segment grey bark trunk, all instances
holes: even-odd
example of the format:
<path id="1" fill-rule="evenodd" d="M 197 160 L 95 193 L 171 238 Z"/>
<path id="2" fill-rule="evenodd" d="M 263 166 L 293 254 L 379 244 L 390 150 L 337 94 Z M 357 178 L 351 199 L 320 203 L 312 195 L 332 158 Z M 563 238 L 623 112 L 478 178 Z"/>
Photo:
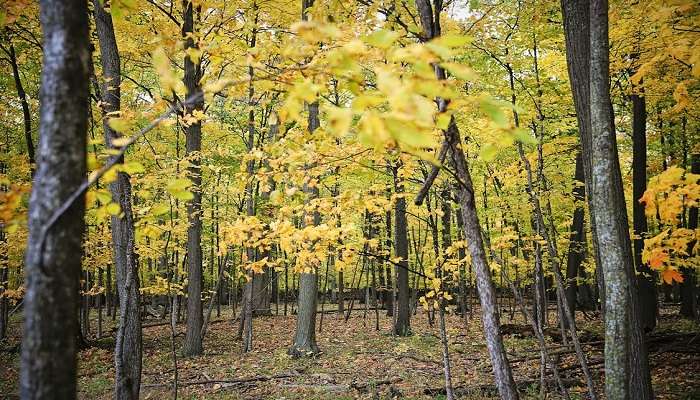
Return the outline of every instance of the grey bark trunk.
<path id="1" fill-rule="evenodd" d="M 590 156 L 592 167 L 591 203 L 598 241 L 601 265 L 604 275 L 606 296 L 605 307 L 605 348 L 606 394 L 609 399 L 653 399 L 645 343 L 639 320 L 639 308 L 635 275 L 623 189 L 617 148 L 609 82 L 608 0 L 593 0 L 590 4 L 590 78 L 590 103 L 592 146 Z"/>
<path id="2" fill-rule="evenodd" d="M 201 332 L 203 321 L 203 312 L 201 295 L 202 291 L 202 261 L 201 232 L 202 228 L 201 213 L 202 209 L 201 205 L 202 195 L 200 190 L 202 181 L 199 154 L 191 159 L 188 171 L 189 177 L 192 182 L 192 189 L 193 199 L 187 203 L 188 228 L 187 233 L 187 258 L 188 272 L 186 334 L 183 349 L 184 356 L 192 356 L 201 355 L 203 351 Z M 200 62 L 195 63 L 187 54 L 184 60 L 184 80 L 187 98 L 198 95 L 202 92 L 199 81 L 201 77 Z M 184 16 L 182 27 L 182 35 L 185 40 L 185 49 L 198 48 L 192 37 L 194 30 L 194 13 L 192 0 L 183 0 Z M 199 153 L 201 149 L 201 122 L 197 121 L 186 127 L 186 151 L 188 155 Z M 195 111 L 203 111 L 203 98 L 200 98 L 185 107 L 184 114 L 191 114 Z"/>
<path id="3" fill-rule="evenodd" d="M 515 400 L 519 397 L 510 366 L 506 356 L 503 340 L 499 330 L 500 323 L 498 314 L 495 290 L 483 243 L 481 227 L 479 222 L 474 195 L 474 187 L 472 182 L 467 160 L 463 151 L 460 133 L 453 117 L 448 128 L 444 133 L 445 139 L 448 143 L 451 160 L 458 182 L 457 197 L 462 213 L 464 235 L 472 260 L 472 264 L 476 273 L 476 281 L 481 304 L 485 337 L 494 372 L 496 385 L 503 400 Z M 429 40 L 440 35 L 440 14 L 442 2 L 438 0 L 434 12 L 429 0 L 415 0 L 423 27 L 422 40 Z M 440 68 L 436 66 L 436 76 L 440 79 L 445 79 L 445 72 Z M 440 99 L 440 110 L 444 111 L 446 107 L 446 100 Z"/>
<path id="4" fill-rule="evenodd" d="M 42 0 L 40 4 L 40 17 L 44 40 L 43 49 L 44 53 L 40 97 L 40 125 L 37 167 L 29 207 L 28 221 L 29 235 L 25 259 L 24 331 L 21 350 L 20 395 L 21 399 L 70 399 L 76 397 L 76 337 L 78 333 L 78 290 L 84 228 L 85 201 L 83 195 L 43 234 L 46 224 L 55 210 L 60 207 L 83 182 L 86 172 L 86 141 L 89 89 L 89 39 L 87 2 L 79 0 L 62 1 Z"/>
<path id="5" fill-rule="evenodd" d="M 113 201 L 120 205 L 123 216 L 113 216 L 111 220 L 114 260 L 115 260 L 117 288 L 119 292 L 120 319 L 115 348 L 115 399 L 139 399 L 142 359 L 142 337 L 141 326 L 138 263 L 135 246 L 134 224 L 131 203 L 131 186 L 128 174 L 119 171 L 116 181 L 109 185 Z M 102 97 L 103 125 L 106 144 L 112 148 L 111 141 L 120 135 L 108 125 L 108 114 L 120 111 L 120 59 L 112 19 L 100 0 L 93 0 L 95 23 L 99 41 L 103 78 L 101 91 Z"/>

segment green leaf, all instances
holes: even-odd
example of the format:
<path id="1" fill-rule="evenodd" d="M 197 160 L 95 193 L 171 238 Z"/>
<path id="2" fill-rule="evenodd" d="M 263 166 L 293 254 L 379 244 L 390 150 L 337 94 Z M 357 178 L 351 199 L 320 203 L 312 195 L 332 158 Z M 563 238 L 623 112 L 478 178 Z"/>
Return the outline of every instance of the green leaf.
<path id="1" fill-rule="evenodd" d="M 500 127 L 505 127 L 508 125 L 508 121 L 506 115 L 503 111 L 500 105 L 494 101 L 490 99 L 483 99 L 480 104 L 482 110 L 494 123 Z"/>
<path id="2" fill-rule="evenodd" d="M 117 203 L 112 202 L 105 206 L 105 210 L 111 215 L 116 216 L 114 215 L 119 215 L 121 211 L 121 206 Z"/>
<path id="3" fill-rule="evenodd" d="M 514 129 L 512 133 L 514 138 L 520 142 L 524 144 L 533 145 L 537 144 L 537 139 L 532 136 L 528 130 L 521 128 L 516 128 L 518 129 Z"/>
<path id="4" fill-rule="evenodd" d="M 132 162 L 124 163 L 122 167 L 122 170 L 127 173 L 131 175 L 145 172 L 145 168 L 144 167 L 141 163 L 133 161 L 135 162 Z"/>
<path id="5" fill-rule="evenodd" d="M 428 148 L 435 147 L 435 140 L 428 132 L 421 130 L 413 124 L 408 122 L 399 120 L 395 118 L 385 118 L 385 126 L 397 142 L 403 145 L 407 145 L 416 148 Z"/>
<path id="6" fill-rule="evenodd" d="M 127 132 L 130 128 L 130 123 L 124 119 L 120 118 L 111 118 L 108 120 L 108 124 L 111 129 L 120 133 L 123 133 Z M 115 139 L 111 140 L 114 144 Z"/>
<path id="7" fill-rule="evenodd" d="M 195 196 L 187 189 L 193 184 L 190 180 L 186 178 L 178 178 L 170 182 L 166 188 L 167 191 L 175 198 L 180 200 L 187 201 L 192 200 Z"/>
<path id="8" fill-rule="evenodd" d="M 472 42 L 472 38 L 463 35 L 453 34 L 447 34 L 433 40 L 433 42 L 446 47 L 461 47 L 469 44 Z"/>
<path id="9" fill-rule="evenodd" d="M 457 78 L 463 80 L 473 80 L 477 77 L 473 70 L 469 67 L 465 65 L 456 63 L 447 62 L 440 65 L 444 68 Z"/>
<path id="10" fill-rule="evenodd" d="M 390 30 L 380 29 L 365 37 L 364 40 L 368 45 L 382 49 L 386 49 L 390 47 L 400 37 L 400 33 Z"/>
<path id="11" fill-rule="evenodd" d="M 480 152 L 480 157 L 484 160 L 488 162 L 493 160 L 497 154 L 499 150 L 498 147 L 497 147 L 492 144 L 485 144 L 487 145 L 483 146 Z"/>
<path id="12" fill-rule="evenodd" d="M 163 215 L 169 213 L 171 207 L 167 204 L 161 203 L 157 203 L 159 204 L 155 204 L 151 209 L 151 213 L 155 216 L 158 216 Z"/>
<path id="13" fill-rule="evenodd" d="M 442 113 L 437 116 L 436 123 L 436 127 L 443 130 L 447 130 L 449 126 L 452 116 L 451 114 L 446 113 Z"/>

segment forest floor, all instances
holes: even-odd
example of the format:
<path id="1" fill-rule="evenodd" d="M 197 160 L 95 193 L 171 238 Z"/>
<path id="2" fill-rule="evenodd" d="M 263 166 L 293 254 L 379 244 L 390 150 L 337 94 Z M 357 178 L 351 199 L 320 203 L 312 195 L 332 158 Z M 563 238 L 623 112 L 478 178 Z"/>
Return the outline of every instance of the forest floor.
<path id="1" fill-rule="evenodd" d="M 315 358 L 293 360 L 287 354 L 294 328 L 295 316 L 257 317 L 254 322 L 254 351 L 243 355 L 240 341 L 236 340 L 237 324 L 232 324 L 229 309 L 210 324 L 204 345 L 204 356 L 184 359 L 178 356 L 177 365 L 180 399 L 387 399 L 391 398 L 418 399 L 444 398 L 444 381 L 438 325 L 429 326 L 426 312 L 420 310 L 411 320 L 413 336 L 396 338 L 390 334 L 391 319 L 380 309 L 379 330 L 375 330 L 375 312 L 357 308 L 347 323 L 335 314 L 324 314 L 322 330 L 316 334 L 322 354 Z M 657 329 L 650 339 L 650 358 L 654 388 L 658 399 L 700 399 L 700 328 L 697 324 L 678 318 L 675 307 L 663 312 Z M 493 399 L 497 397 L 480 321 L 476 310 L 467 325 L 458 315 L 450 314 L 447 319 L 453 382 L 458 399 Z M 171 399 L 174 374 L 169 324 L 144 328 L 144 357 L 141 395 L 146 399 Z M 505 311 L 501 321 L 509 329 L 523 334 L 505 334 L 505 342 L 523 398 L 539 399 L 539 354 L 536 342 L 517 314 L 513 321 Z M 113 337 L 107 336 L 79 353 L 79 399 L 111 399 L 113 384 Z M 9 340 L 0 345 L 0 398 L 17 398 L 19 327 L 16 318 Z M 548 341 L 553 353 L 558 353 L 561 368 L 573 399 L 585 399 L 586 389 L 572 349 L 557 341 L 557 327 L 549 329 Z M 603 383 L 601 328 L 599 321 L 585 321 L 581 313 L 579 322 L 599 394 Z M 179 352 L 184 334 L 184 324 L 178 326 L 177 348 Z M 547 398 L 558 398 L 550 380 Z M 112 322 L 107 317 L 104 332 L 110 332 Z M 148 320 L 143 325 L 153 324 L 159 320 Z"/>

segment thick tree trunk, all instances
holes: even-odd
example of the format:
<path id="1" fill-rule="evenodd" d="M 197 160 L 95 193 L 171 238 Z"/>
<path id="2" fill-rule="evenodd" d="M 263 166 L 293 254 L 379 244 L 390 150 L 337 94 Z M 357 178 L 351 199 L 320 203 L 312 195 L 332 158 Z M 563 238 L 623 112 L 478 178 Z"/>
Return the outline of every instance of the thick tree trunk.
<path id="1" fill-rule="evenodd" d="M 592 151 L 590 103 L 590 18 L 589 1 L 579 0 L 561 0 L 566 49 L 568 72 L 577 118 L 581 148 L 585 186 L 585 191 L 589 194 L 588 200 L 593 246 L 593 253 L 596 267 L 599 296 L 601 304 L 605 304 L 605 289 L 600 268 L 600 258 L 598 240 L 591 202 L 592 184 L 592 171 L 593 167 L 589 155 Z M 604 307 L 600 307 L 605 313 Z"/>
<path id="2" fill-rule="evenodd" d="M 23 399 L 71 399 L 76 397 L 76 336 L 78 332 L 77 310 L 85 207 L 84 196 L 80 196 L 52 226 L 46 226 L 52 215 L 84 181 L 86 172 L 86 140 L 89 87 L 89 43 L 87 2 L 79 0 L 66 0 L 62 1 L 42 0 L 40 4 L 40 16 L 44 41 L 44 51 L 41 90 L 39 155 L 29 207 L 28 221 L 29 235 L 25 259 L 24 330 L 21 349 L 20 396 Z"/>
<path id="3" fill-rule="evenodd" d="M 642 330 L 639 321 L 639 308 L 635 275 L 629 232 L 617 147 L 609 84 L 608 0 L 592 0 L 590 10 L 590 41 L 591 45 L 590 70 L 590 103 L 592 146 L 590 155 L 584 152 L 584 157 L 590 157 L 593 168 L 591 198 L 592 214 L 598 239 L 601 265 L 604 275 L 606 291 L 605 312 L 605 348 L 606 394 L 609 399 L 653 399 L 646 349 Z"/>
<path id="4" fill-rule="evenodd" d="M 202 181 L 199 153 L 201 149 L 201 122 L 197 121 L 188 125 L 186 129 L 186 151 L 188 155 L 195 154 L 188 170 L 189 177 L 192 182 L 192 190 L 193 198 L 187 204 L 188 223 L 187 238 L 187 258 L 188 272 L 186 334 L 183 350 L 184 356 L 192 356 L 201 355 L 203 350 L 201 332 L 203 322 L 202 295 L 202 259 L 201 236 L 202 226 L 201 215 L 202 209 L 201 205 L 202 195 L 200 190 Z M 185 114 L 191 114 L 195 111 L 203 111 L 203 101 L 200 84 L 201 71 L 200 61 L 191 59 L 187 54 L 184 60 L 184 80 L 187 98 L 198 95 L 198 99 L 185 107 Z M 185 40 L 185 49 L 196 49 L 197 45 L 192 36 L 194 29 L 194 15 L 193 4 L 191 0 L 183 0 L 184 20 L 182 26 L 182 35 Z"/>
<path id="5" fill-rule="evenodd" d="M 639 200 L 646 190 L 647 175 L 646 170 L 647 166 L 646 121 L 646 100 L 643 94 L 633 94 L 631 97 L 633 109 L 632 134 L 633 138 L 633 159 L 632 163 L 633 175 L 633 197 L 632 201 L 633 211 L 633 224 L 635 237 L 633 245 L 634 259 L 636 267 L 639 292 L 640 323 L 645 332 L 655 329 L 658 309 L 656 287 L 656 278 L 649 265 L 642 263 L 642 253 L 644 246 L 644 237 L 647 233 L 647 223 L 644 206 Z"/>
<path id="6" fill-rule="evenodd" d="M 116 267 L 117 289 L 119 293 L 120 318 L 115 347 L 115 399 L 139 399 L 142 361 L 142 334 L 141 329 L 138 260 L 135 251 L 135 241 L 134 224 L 131 203 L 131 185 L 128 174 L 119 171 L 116 181 L 109 185 L 113 202 L 119 204 L 122 215 L 111 217 L 114 263 Z M 96 30 L 98 35 L 103 76 L 103 82 L 101 90 L 102 98 L 103 126 L 106 144 L 110 147 L 113 140 L 121 136 L 108 125 L 108 115 L 120 111 L 120 59 L 112 19 L 100 0 L 93 0 Z"/>

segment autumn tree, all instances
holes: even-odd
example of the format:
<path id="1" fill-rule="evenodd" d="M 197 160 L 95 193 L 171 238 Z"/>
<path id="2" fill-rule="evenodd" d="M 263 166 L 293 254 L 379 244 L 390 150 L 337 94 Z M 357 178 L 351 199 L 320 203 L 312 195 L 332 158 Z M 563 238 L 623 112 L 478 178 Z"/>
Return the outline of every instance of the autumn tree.
<path id="1" fill-rule="evenodd" d="M 138 260 L 135 250 L 135 236 L 133 216 L 130 176 L 125 171 L 118 171 L 115 181 L 109 184 L 112 201 L 119 205 L 120 212 L 112 216 L 111 221 L 112 240 L 117 287 L 119 294 L 119 323 L 115 348 L 115 397 L 119 399 L 139 399 L 142 357 L 142 342 Z M 99 41 L 103 83 L 100 90 L 102 96 L 103 124 L 105 143 L 112 149 L 118 149 L 119 134 L 110 125 L 109 118 L 120 112 L 121 104 L 121 75 L 120 58 L 112 18 L 109 12 L 99 0 L 93 1 L 95 24 Z M 123 164 L 124 158 L 112 161 Z"/>
<path id="2" fill-rule="evenodd" d="M 86 1 L 45 1 L 40 3 L 40 14 L 44 43 L 37 167 L 29 208 L 29 238 L 25 261 L 26 289 L 24 330 L 21 360 L 20 396 L 25 399 L 75 398 L 77 373 L 76 345 L 79 272 L 81 266 L 82 237 L 84 229 L 84 191 L 79 189 L 85 178 L 86 166 L 86 141 L 89 74 L 88 11 Z"/>

